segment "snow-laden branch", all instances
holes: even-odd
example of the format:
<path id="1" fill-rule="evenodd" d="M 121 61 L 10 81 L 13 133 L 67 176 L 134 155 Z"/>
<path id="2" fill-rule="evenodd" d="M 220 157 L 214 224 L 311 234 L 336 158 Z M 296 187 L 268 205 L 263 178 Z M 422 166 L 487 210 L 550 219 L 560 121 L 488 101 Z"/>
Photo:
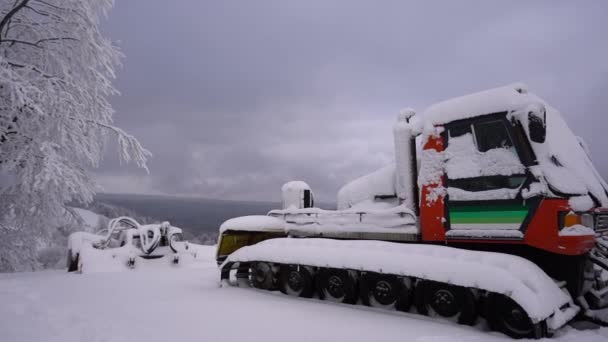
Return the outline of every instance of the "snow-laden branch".
<path id="1" fill-rule="evenodd" d="M 136 163 L 136 165 L 144 169 L 149 172 L 146 162 L 153 155 L 150 151 L 144 148 L 136 138 L 119 127 L 90 119 L 85 119 L 84 121 L 90 124 L 95 125 L 113 132 L 117 137 L 119 149 L 119 155 L 121 162 L 125 162 L 127 163 L 132 161 Z M 78 119 L 77 117 L 72 119 Z"/>

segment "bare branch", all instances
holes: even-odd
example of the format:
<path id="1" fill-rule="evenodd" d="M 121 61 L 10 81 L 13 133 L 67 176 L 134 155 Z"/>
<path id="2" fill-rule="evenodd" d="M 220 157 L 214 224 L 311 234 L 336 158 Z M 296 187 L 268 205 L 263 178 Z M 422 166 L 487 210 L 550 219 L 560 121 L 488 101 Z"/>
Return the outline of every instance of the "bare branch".
<path id="1" fill-rule="evenodd" d="M 32 71 L 34 71 L 38 73 L 45 78 L 54 79 L 60 83 L 61 83 L 65 82 L 60 78 L 56 76 L 50 75 L 37 68 L 38 67 L 24 65 L 12 62 L 7 62 L 10 66 L 18 68 L 31 68 Z"/>
<path id="2" fill-rule="evenodd" d="M 79 16 L 80 17 L 86 22 L 88 22 L 88 18 L 82 13 L 73 9 L 61 7 L 54 5 L 42 0 L 31 0 L 34 2 L 48 6 L 57 10 L 64 11 L 72 12 Z"/>
<path id="3" fill-rule="evenodd" d="M 10 18 L 7 22 L 6 26 L 5 35 L 8 36 L 8 32 L 9 32 L 11 27 L 10 24 L 12 23 L 12 19 L 14 18 Z M 15 1 L 12 6 L 14 7 L 18 4 L 19 0 L 15 0 Z M 0 32 L 0 37 L 1 35 L 1 30 Z"/>
<path id="4" fill-rule="evenodd" d="M 18 13 L 21 9 L 27 5 L 30 0 L 23 0 L 19 3 L 4 16 L 0 22 L 0 43 L 2 40 L 2 33 L 4 30 L 7 24 L 11 19 L 12 17 Z"/>
<path id="5" fill-rule="evenodd" d="M 34 43 L 21 40 L 13 39 L 7 39 L 0 41 L 0 44 L 5 43 L 9 43 L 12 45 L 11 46 L 15 44 L 22 44 L 32 46 L 40 49 L 42 48 L 39 44 L 46 42 L 53 41 L 61 41 L 66 40 L 75 41 L 79 41 L 78 39 L 70 37 L 60 37 L 58 38 L 51 38 L 41 39 Z"/>
<path id="6" fill-rule="evenodd" d="M 13 39 L 6 39 L 4 40 L 0 40 L 0 44 L 5 43 L 10 43 L 11 45 L 18 44 L 22 44 L 32 46 L 37 48 L 41 48 L 42 47 L 38 46 L 38 43 L 32 43 L 30 42 Z"/>
<path id="7" fill-rule="evenodd" d="M 44 12 L 34 8 L 30 6 L 24 6 L 24 8 L 30 9 L 32 11 L 38 14 L 43 16 L 47 16 L 47 18 L 50 14 L 48 12 Z"/>
<path id="8" fill-rule="evenodd" d="M 50 7 L 60 10 L 66 10 L 65 8 L 54 5 L 42 0 L 33 0 L 33 1 L 47 6 Z"/>
<path id="9" fill-rule="evenodd" d="M 33 44 L 37 45 L 43 42 L 52 41 L 70 40 L 73 41 L 79 41 L 78 39 L 70 37 L 61 37 L 57 38 L 51 38 L 41 39 L 39 40 L 35 43 Z"/>

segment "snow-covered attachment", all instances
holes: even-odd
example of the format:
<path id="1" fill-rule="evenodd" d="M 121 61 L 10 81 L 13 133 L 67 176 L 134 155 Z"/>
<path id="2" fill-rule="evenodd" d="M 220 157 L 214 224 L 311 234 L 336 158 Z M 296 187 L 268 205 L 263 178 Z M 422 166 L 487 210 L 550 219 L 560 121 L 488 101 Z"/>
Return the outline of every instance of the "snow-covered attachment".
<path id="1" fill-rule="evenodd" d="M 182 229 L 172 226 L 166 221 L 159 224 L 140 225 L 137 221 L 129 217 L 120 217 L 109 221 L 107 228 L 95 234 L 84 232 L 76 232 L 70 235 L 68 242 L 68 253 L 67 262 L 68 272 L 76 271 L 80 273 L 87 272 L 112 271 L 138 267 L 152 261 L 164 260 L 168 264 L 178 265 L 184 256 L 188 255 L 189 244 L 182 241 Z"/>
<path id="2" fill-rule="evenodd" d="M 542 337 L 561 327 L 578 313 L 579 309 L 573 302 L 571 296 L 534 264 L 526 259 L 506 254 L 472 251 L 441 246 L 404 244 L 376 241 L 282 238 L 265 241 L 240 249 L 229 256 L 221 266 L 222 284 L 230 283 L 230 271 L 236 269 L 238 284 L 246 284 L 250 276 L 253 286 L 264 289 L 279 289 L 288 294 L 311 298 L 315 292 L 322 298 L 353 304 L 359 300 L 367 305 L 395 308 L 408 312 L 413 303 L 419 313 L 456 319 L 461 323 L 471 325 L 475 323 L 479 315 L 485 316 L 491 327 L 515 337 Z"/>

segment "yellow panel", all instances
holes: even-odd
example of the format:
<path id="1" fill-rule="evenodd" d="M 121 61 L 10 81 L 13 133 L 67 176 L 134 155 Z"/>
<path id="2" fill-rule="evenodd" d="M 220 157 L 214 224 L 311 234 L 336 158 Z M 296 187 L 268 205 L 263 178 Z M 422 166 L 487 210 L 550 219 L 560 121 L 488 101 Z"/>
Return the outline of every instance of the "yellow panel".
<path id="1" fill-rule="evenodd" d="M 262 241 L 273 238 L 284 237 L 284 233 L 278 233 L 254 231 L 225 231 L 221 236 L 219 240 L 217 254 L 216 256 L 218 260 L 223 259 L 237 250 L 243 247 L 255 244 Z"/>

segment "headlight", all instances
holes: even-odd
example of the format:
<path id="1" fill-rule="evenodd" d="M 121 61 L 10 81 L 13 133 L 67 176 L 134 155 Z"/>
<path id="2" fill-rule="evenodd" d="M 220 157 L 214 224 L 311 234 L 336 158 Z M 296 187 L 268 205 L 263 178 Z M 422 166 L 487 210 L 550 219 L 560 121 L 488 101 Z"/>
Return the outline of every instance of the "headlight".
<path id="1" fill-rule="evenodd" d="M 570 212 L 564 213 L 563 212 L 563 217 L 561 220 L 560 229 L 562 228 L 566 228 L 581 224 L 581 215 L 578 214 L 571 211 Z"/>
<path id="2" fill-rule="evenodd" d="M 594 229 L 594 218 L 592 214 L 588 213 L 584 213 L 582 214 L 581 215 L 581 223 L 582 225 L 592 229 Z"/>
<path id="3" fill-rule="evenodd" d="M 559 225 L 559 229 L 567 228 L 576 226 L 581 225 L 589 228 L 594 229 L 594 216 L 590 213 L 576 213 L 572 211 L 567 212 L 560 212 L 558 216 Z"/>

